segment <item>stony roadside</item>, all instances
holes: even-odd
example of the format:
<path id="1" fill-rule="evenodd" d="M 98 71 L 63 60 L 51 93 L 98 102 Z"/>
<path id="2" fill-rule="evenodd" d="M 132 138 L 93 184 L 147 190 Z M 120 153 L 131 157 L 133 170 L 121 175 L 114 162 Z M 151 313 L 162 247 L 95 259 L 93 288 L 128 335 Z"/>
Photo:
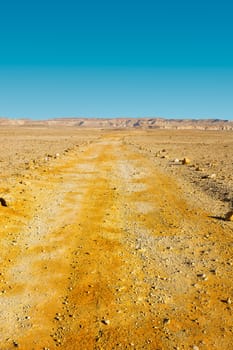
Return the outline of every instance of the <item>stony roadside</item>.
<path id="1" fill-rule="evenodd" d="M 193 185 L 193 192 L 198 194 L 197 198 L 204 193 L 208 195 L 204 207 L 209 204 L 209 197 L 214 199 L 211 204 L 211 208 L 216 207 L 216 215 L 224 217 L 224 213 L 228 210 L 233 209 L 233 131 L 209 131 L 187 130 L 159 130 L 155 131 L 149 130 L 145 130 L 137 133 L 135 132 L 125 136 L 125 142 L 134 146 L 137 151 L 153 160 L 156 165 L 161 168 L 169 174 L 175 177 L 177 182 L 185 183 L 189 183 Z M 188 164 L 181 164 L 184 159 L 188 160 Z"/>

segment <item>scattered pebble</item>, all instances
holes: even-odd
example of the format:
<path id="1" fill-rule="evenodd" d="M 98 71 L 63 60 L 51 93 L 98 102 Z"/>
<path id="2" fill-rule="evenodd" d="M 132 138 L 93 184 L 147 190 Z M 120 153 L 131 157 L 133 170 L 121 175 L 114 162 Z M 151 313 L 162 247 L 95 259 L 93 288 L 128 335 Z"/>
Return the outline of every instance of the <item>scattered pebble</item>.
<path id="1" fill-rule="evenodd" d="M 0 198 L 0 205 L 4 207 L 7 207 L 7 204 L 5 199 L 1 197 Z"/>
<path id="2" fill-rule="evenodd" d="M 164 318 L 163 323 L 165 325 L 170 324 L 170 319 L 168 318 Z"/>
<path id="3" fill-rule="evenodd" d="M 200 273 L 202 274 L 197 274 L 197 278 L 198 277 L 201 279 L 206 281 L 208 278 L 205 273 Z"/>
<path id="4" fill-rule="evenodd" d="M 195 345 L 194 345 L 192 349 L 195 350 L 199 350 L 199 347 Z"/>
<path id="5" fill-rule="evenodd" d="M 185 165 L 190 164 L 191 160 L 190 162 L 190 159 L 185 157 L 182 161 L 182 164 Z"/>
<path id="6" fill-rule="evenodd" d="M 109 325 L 110 323 L 110 321 L 105 319 L 104 318 L 101 322 L 105 325 Z"/>
<path id="7" fill-rule="evenodd" d="M 225 220 L 229 221 L 233 221 L 233 210 L 229 211 L 225 216 Z"/>

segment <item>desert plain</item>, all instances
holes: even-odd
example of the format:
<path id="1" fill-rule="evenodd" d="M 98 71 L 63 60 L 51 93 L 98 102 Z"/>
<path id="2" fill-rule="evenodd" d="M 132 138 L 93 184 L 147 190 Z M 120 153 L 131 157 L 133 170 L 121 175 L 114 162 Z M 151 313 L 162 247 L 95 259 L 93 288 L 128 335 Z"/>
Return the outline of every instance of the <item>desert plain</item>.
<path id="1" fill-rule="evenodd" d="M 0 198 L 0 349 L 46 350 L 61 349 L 68 350 L 115 349 L 188 350 L 217 349 L 233 349 L 233 222 L 229 213 L 233 208 L 233 131 L 216 130 L 102 129 L 82 129 L 75 127 L 38 127 L 2 126 L 0 130 L 1 144 L 0 165 L 1 169 Z"/>

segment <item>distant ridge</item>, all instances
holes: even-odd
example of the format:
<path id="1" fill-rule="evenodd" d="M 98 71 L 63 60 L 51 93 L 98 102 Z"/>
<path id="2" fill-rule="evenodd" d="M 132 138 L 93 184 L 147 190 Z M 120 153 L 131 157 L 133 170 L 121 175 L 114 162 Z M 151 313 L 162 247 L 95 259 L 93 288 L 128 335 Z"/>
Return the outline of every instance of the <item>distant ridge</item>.
<path id="1" fill-rule="evenodd" d="M 89 128 L 114 129 L 136 129 L 140 128 L 147 129 L 187 129 L 210 130 L 233 130 L 233 121 L 217 119 L 177 119 L 155 118 L 106 118 L 99 118 L 63 117 L 61 118 L 57 118 L 46 120 L 17 119 L 0 118 L 0 126 L 10 126 L 33 127 L 66 127 Z"/>

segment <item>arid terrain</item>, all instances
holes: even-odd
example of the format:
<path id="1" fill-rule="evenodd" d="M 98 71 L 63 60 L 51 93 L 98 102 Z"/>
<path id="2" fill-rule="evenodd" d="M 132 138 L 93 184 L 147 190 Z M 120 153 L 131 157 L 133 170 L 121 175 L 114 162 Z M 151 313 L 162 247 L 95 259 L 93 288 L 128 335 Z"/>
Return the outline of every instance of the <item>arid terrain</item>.
<path id="1" fill-rule="evenodd" d="M 56 349 L 73 350 L 110 349 L 191 350 L 233 349 L 233 221 L 225 215 L 233 209 L 233 130 L 180 130 L 131 128 L 117 129 L 84 128 L 49 126 L 16 126 L 2 125 L 0 129 L 1 145 L 0 164 L 1 168 L 0 203 L 1 244 L 0 251 L 0 350 L 51 350 Z"/>

